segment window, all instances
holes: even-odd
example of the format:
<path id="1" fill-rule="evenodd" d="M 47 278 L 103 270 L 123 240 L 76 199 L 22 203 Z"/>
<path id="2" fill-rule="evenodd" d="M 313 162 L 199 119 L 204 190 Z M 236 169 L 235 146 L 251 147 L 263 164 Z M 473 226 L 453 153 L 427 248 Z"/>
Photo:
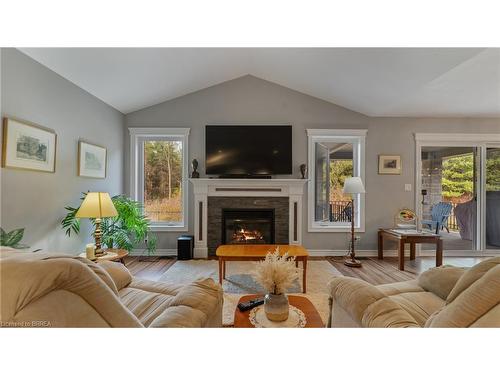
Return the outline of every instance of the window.
<path id="1" fill-rule="evenodd" d="M 350 231 L 350 225 L 352 212 L 351 197 L 342 193 L 343 185 L 346 178 L 354 176 L 361 177 L 364 182 L 364 163 L 366 130 L 316 129 L 308 129 L 309 180 L 308 197 L 308 231 L 313 232 L 337 232 Z M 356 203 L 354 216 L 355 228 L 359 231 L 364 231 L 364 195 L 359 194 L 354 197 Z"/>
<path id="2" fill-rule="evenodd" d="M 144 207 L 144 214 L 150 219 L 152 229 L 160 230 L 187 231 L 187 184 L 188 169 L 187 165 L 188 153 L 188 140 L 189 129 L 179 128 L 130 128 L 131 138 L 131 196 L 142 203 Z"/>

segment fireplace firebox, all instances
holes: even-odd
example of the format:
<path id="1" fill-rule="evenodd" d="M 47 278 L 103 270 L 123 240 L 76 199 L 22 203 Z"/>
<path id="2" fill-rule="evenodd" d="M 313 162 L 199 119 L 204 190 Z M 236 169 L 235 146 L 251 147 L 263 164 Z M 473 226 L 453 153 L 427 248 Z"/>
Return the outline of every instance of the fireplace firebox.
<path id="1" fill-rule="evenodd" d="M 222 244 L 275 244 L 275 230 L 274 209 L 223 209 L 222 216 Z"/>

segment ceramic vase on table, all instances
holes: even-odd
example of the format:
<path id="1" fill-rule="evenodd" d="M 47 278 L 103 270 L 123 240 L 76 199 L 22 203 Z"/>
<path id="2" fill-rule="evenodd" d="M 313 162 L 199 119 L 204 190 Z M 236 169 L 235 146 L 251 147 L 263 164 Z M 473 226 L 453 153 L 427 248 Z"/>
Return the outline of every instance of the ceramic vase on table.
<path id="1" fill-rule="evenodd" d="M 275 294 L 269 293 L 265 295 L 264 302 L 264 311 L 268 319 L 272 321 L 284 321 L 288 319 L 289 311 L 289 302 L 287 296 L 284 294 Z"/>

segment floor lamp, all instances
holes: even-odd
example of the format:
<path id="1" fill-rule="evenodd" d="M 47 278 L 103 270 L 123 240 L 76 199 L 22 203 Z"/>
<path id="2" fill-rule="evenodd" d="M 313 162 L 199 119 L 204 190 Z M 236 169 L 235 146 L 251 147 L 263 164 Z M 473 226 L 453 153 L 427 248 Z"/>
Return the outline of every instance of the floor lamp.
<path id="1" fill-rule="evenodd" d="M 360 194 L 365 193 L 363 183 L 360 177 L 350 177 L 345 180 L 343 190 L 343 194 L 351 194 L 351 245 L 349 251 L 349 258 L 344 261 L 344 265 L 351 267 L 361 267 L 361 262 L 355 259 L 355 232 L 354 228 L 355 224 L 355 200 L 354 198 L 355 194 Z"/>

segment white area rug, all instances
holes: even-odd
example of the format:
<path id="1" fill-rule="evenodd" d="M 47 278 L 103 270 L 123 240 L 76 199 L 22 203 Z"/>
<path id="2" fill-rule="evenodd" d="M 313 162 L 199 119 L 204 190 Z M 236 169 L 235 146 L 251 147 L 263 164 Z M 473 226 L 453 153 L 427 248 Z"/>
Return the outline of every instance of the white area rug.
<path id="1" fill-rule="evenodd" d="M 234 314 L 238 300 L 243 294 L 255 294 L 264 293 L 264 290 L 251 278 L 251 273 L 255 266 L 256 262 L 244 261 L 226 262 L 226 280 L 223 281 L 224 298 L 223 319 L 223 326 L 230 326 L 234 324 Z M 324 323 L 326 324 L 329 316 L 329 309 L 327 284 L 333 276 L 341 276 L 341 273 L 327 261 L 321 261 L 309 260 L 307 268 L 307 294 L 304 294 L 314 305 L 318 311 Z M 214 260 L 190 260 L 188 261 L 178 261 L 163 274 L 159 281 L 180 284 L 188 283 L 200 278 L 212 278 L 218 282 L 218 261 Z M 300 283 L 298 282 L 289 290 L 289 294 L 305 296 L 301 293 L 302 287 L 302 282 L 300 277 Z"/>

